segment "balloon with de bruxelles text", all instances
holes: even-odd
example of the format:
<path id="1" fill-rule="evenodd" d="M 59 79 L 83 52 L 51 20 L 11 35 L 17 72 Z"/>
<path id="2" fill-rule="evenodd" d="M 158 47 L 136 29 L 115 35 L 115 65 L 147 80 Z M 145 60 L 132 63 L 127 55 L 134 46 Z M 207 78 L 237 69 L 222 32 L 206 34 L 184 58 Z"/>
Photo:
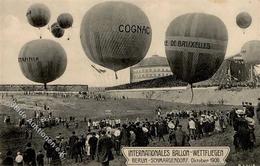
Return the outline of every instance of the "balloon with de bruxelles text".
<path id="1" fill-rule="evenodd" d="M 40 39 L 38 40 L 34 40 L 27 43 L 21 48 L 18 59 L 19 65 L 22 72 L 24 76 L 30 80 L 39 83 L 43 83 L 46 87 L 46 84 L 57 79 L 58 78 L 64 73 L 67 65 L 67 58 L 66 53 L 62 46 L 58 43 L 54 41 L 46 39 Z"/>
<path id="2" fill-rule="evenodd" d="M 142 60 L 145 56 L 150 46 L 151 41 L 152 31 L 149 20 L 145 14 L 141 9 L 131 3 L 114 1 L 112 2 L 104 2 L 96 5 L 86 12 L 81 24 L 80 33 L 80 37 L 82 46 L 88 58 L 93 62 L 97 64 L 110 69 L 116 72 L 117 71 L 131 66 L 136 64 Z"/>
<path id="3" fill-rule="evenodd" d="M 168 27 L 165 36 L 165 50 L 168 61 L 172 71 L 176 76 L 177 78 L 190 84 L 206 80 L 213 76 L 220 66 L 224 59 L 226 51 L 228 39 L 228 33 L 225 24 L 217 17 L 213 15 L 201 13 L 189 13 L 178 17 L 173 20 Z"/>

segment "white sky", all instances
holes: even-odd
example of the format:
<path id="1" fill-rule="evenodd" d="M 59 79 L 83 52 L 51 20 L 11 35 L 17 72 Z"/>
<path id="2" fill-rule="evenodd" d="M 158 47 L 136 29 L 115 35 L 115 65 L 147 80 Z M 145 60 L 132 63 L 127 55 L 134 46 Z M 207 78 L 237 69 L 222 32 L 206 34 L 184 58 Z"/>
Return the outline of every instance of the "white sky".
<path id="1" fill-rule="evenodd" d="M 71 40 L 66 40 L 68 33 L 61 39 L 54 39 L 46 27 L 41 30 L 43 37 L 59 41 L 66 51 L 68 59 L 68 63 L 67 68 L 63 76 L 50 84 L 87 84 L 91 86 L 108 86 L 125 83 L 129 82 L 129 68 L 118 72 L 119 79 L 116 80 L 113 72 L 109 70 L 104 74 L 100 75 L 89 65 L 93 64 L 86 56 L 82 48 L 79 37 L 80 25 L 83 17 L 87 10 L 96 4 L 105 0 L 0 0 L 0 18 L 1 22 L 0 31 L 0 84 L 13 83 L 34 83 L 25 78 L 20 70 L 17 59 L 20 50 L 23 45 L 31 40 L 39 38 L 39 31 L 28 23 L 25 15 L 28 7 L 32 4 L 38 2 L 46 4 L 49 8 L 51 12 L 51 19 L 50 24 L 54 23 L 59 13 L 68 12 L 72 14 L 74 18 L 74 23 L 71 32 Z M 260 0 L 123 0 L 134 4 L 141 8 L 149 18 L 153 32 L 151 45 L 146 57 L 156 54 L 161 56 L 165 56 L 164 45 L 165 32 L 170 22 L 176 17 L 183 14 L 193 12 L 203 12 L 216 15 L 226 24 L 229 35 L 229 39 L 226 57 L 239 53 L 240 49 L 245 42 L 251 40 L 259 40 L 260 36 Z M 251 14 L 253 20 L 251 25 L 244 34 L 242 30 L 237 27 L 235 20 L 237 13 L 245 11 Z"/>

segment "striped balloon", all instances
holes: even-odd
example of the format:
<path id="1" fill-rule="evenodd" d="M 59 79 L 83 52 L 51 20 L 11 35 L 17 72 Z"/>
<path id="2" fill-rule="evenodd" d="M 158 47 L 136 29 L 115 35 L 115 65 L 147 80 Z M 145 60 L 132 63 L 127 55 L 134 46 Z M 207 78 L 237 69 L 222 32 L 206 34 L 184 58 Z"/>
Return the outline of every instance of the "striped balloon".
<path id="1" fill-rule="evenodd" d="M 142 60 L 145 56 L 150 46 L 151 40 L 152 32 L 149 20 L 145 14 L 141 9 L 134 5 L 129 3 L 123 2 L 105 2 L 97 5 L 91 8 L 85 15 L 81 24 L 80 34 L 81 42 L 83 48 L 88 58 L 95 63 L 102 66 L 110 69 L 116 71 L 129 67 L 136 64 Z"/>
<path id="2" fill-rule="evenodd" d="M 236 18 L 236 22 L 239 27 L 243 29 L 244 29 L 248 28 L 251 24 L 252 22 L 252 18 L 249 13 L 245 12 L 242 12 L 238 14 Z"/>
<path id="3" fill-rule="evenodd" d="M 40 3 L 38 3 L 31 5 L 28 9 L 26 15 L 28 22 L 33 26 L 39 28 L 44 26 L 48 24 L 51 16 L 49 8 L 45 5 Z"/>
<path id="4" fill-rule="evenodd" d="M 73 23 L 73 18 L 71 14 L 67 13 L 63 13 L 59 15 L 57 19 L 57 22 L 61 28 L 66 29 L 71 27 Z"/>
<path id="5" fill-rule="evenodd" d="M 21 70 L 25 77 L 32 81 L 45 84 L 49 82 L 53 81 L 61 76 L 65 71 L 67 64 L 67 60 L 66 53 L 62 46 L 58 43 L 54 41 L 45 39 L 41 39 L 37 40 L 34 40 L 27 43 L 21 48 L 19 55 L 18 60 L 20 67 Z"/>
<path id="6" fill-rule="evenodd" d="M 220 66 L 224 59 L 225 54 L 227 46 L 228 37 L 228 33 L 225 24 L 217 17 L 212 15 L 200 13 L 193 13 L 189 14 L 182 15 L 174 19 L 170 24 L 166 32 L 165 49 L 168 61 L 172 71 L 177 77 L 177 78 L 182 80 L 191 84 L 197 82 L 205 80 L 211 77 L 217 70 Z"/>
<path id="7" fill-rule="evenodd" d="M 242 47 L 241 51 L 242 57 L 246 63 L 254 65 L 259 65 L 260 63 L 260 41 L 258 40 L 251 40 L 253 41 L 249 41 L 245 43 Z"/>
<path id="8" fill-rule="evenodd" d="M 58 23 L 53 23 L 51 26 L 51 33 L 52 33 L 54 37 L 59 38 L 61 38 L 64 34 L 64 29 L 61 28 Z"/>

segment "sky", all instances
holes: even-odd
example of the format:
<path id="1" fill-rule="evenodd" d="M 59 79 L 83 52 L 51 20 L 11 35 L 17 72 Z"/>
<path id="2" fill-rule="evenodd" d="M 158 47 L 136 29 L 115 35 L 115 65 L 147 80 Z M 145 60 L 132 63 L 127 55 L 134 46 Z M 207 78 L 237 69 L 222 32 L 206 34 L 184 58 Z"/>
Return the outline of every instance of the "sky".
<path id="1" fill-rule="evenodd" d="M 108 69 L 105 74 L 98 74 L 91 66 L 93 63 L 86 56 L 82 48 L 79 35 L 81 21 L 86 12 L 93 6 L 107 0 L 0 0 L 0 18 L 1 22 L 0 31 L 0 84 L 21 84 L 19 83 L 30 84 L 33 82 L 24 77 L 19 67 L 17 60 L 21 47 L 26 43 L 39 37 L 40 32 L 44 38 L 55 40 L 60 43 L 64 48 L 67 54 L 68 62 L 66 71 L 62 76 L 49 84 L 87 84 L 90 86 L 112 86 L 129 82 L 129 68 L 119 71 L 118 74 L 119 79 L 115 80 L 114 72 Z M 168 26 L 173 19 L 183 14 L 194 12 L 201 12 L 215 15 L 221 19 L 227 27 L 229 38 L 226 55 L 226 58 L 238 53 L 245 42 L 252 40 L 260 40 L 260 0 L 121 0 L 134 4 L 143 10 L 149 19 L 152 30 L 152 42 L 147 54 L 146 58 L 156 54 L 165 57 L 165 50 L 164 46 L 165 32 Z M 47 27 L 42 28 L 40 31 L 32 26 L 27 22 L 26 13 L 29 6 L 36 2 L 43 3 L 48 6 L 51 12 L 51 17 L 50 24 L 56 21 L 59 14 L 66 12 L 71 13 L 74 20 L 73 27 L 65 33 L 64 38 L 60 39 L 55 39 L 47 29 Z M 236 15 L 244 11 L 248 12 L 252 17 L 252 25 L 244 31 L 237 26 L 235 21 Z M 71 40 L 66 40 L 69 35 Z"/>

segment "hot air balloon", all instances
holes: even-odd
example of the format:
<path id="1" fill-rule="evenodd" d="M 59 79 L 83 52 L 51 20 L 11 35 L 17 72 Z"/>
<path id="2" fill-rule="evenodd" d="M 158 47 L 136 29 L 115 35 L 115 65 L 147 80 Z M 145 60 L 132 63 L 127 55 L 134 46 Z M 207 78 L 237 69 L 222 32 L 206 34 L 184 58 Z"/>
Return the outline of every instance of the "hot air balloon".
<path id="1" fill-rule="evenodd" d="M 53 23 L 51 26 L 51 30 L 50 28 L 52 35 L 53 33 L 53 36 L 57 38 L 61 38 L 64 34 L 64 29 L 61 28 L 58 23 Z"/>
<path id="2" fill-rule="evenodd" d="M 38 28 L 47 25 L 50 19 L 50 12 L 49 8 L 45 5 L 40 3 L 38 3 L 31 5 L 28 9 L 26 15 L 29 23 L 33 26 Z"/>
<path id="3" fill-rule="evenodd" d="M 67 13 L 63 13 L 59 15 L 57 19 L 57 22 L 61 28 L 66 29 L 71 27 L 73 23 L 73 18 L 71 14 Z"/>
<path id="4" fill-rule="evenodd" d="M 249 41 L 244 44 L 241 49 L 241 54 L 243 59 L 246 63 L 250 65 L 250 80 L 253 81 L 254 79 L 254 68 L 255 66 L 260 64 L 260 41 L 258 40 L 251 40 L 253 41 Z"/>
<path id="5" fill-rule="evenodd" d="M 50 17 L 51 17 L 49 8 L 45 5 L 40 3 L 36 3 L 32 5 L 28 8 L 26 15 L 28 21 L 30 25 L 35 26 L 33 27 L 39 28 L 43 27 L 49 23 Z M 41 39 L 41 36 L 40 37 Z"/>
<path id="6" fill-rule="evenodd" d="M 64 72 L 66 68 L 67 63 L 67 59 L 65 51 L 62 46 L 58 43 L 54 41 L 45 39 L 34 40 L 27 43 L 21 48 L 18 59 L 19 64 L 22 72 L 25 77 L 32 81 L 45 84 L 44 85 L 46 90 L 46 84 L 60 77 Z"/>
<path id="7" fill-rule="evenodd" d="M 241 49 L 241 54 L 244 61 L 249 64 L 255 65 L 259 65 L 260 63 L 260 41 L 258 40 L 251 40 L 253 41 L 249 41 L 244 44 Z"/>
<path id="8" fill-rule="evenodd" d="M 251 24 L 252 23 L 252 19 L 249 13 L 245 12 L 242 12 L 238 14 L 236 18 L 236 22 L 239 27 L 243 29 L 244 29 L 248 28 Z"/>
<path id="9" fill-rule="evenodd" d="M 92 7 L 85 15 L 81 24 L 80 34 L 81 42 L 83 48 L 88 58 L 93 62 L 97 64 L 110 69 L 116 72 L 120 70 L 131 66 L 136 64 L 142 60 L 145 56 L 150 46 L 151 40 L 152 32 L 149 20 L 145 14 L 141 9 L 134 5 L 129 3 L 123 2 L 103 2 Z"/>
<path id="10" fill-rule="evenodd" d="M 227 46 L 228 37 L 228 33 L 225 24 L 217 17 L 212 15 L 201 13 L 192 13 L 188 14 L 182 15 L 173 20 L 168 27 L 166 33 L 165 48 L 167 59 L 171 68 L 172 72 L 176 75 L 177 79 L 187 82 L 192 85 L 194 83 L 205 80 L 213 76 L 213 75 L 217 70 L 220 66 L 224 59 L 225 54 Z"/>
<path id="11" fill-rule="evenodd" d="M 73 22 L 73 18 L 71 14 L 67 13 L 63 13 L 59 15 L 57 19 L 57 22 L 61 28 L 66 29 L 72 27 Z M 70 37 L 67 38 L 69 41 L 70 39 Z M 70 32 L 69 31 L 69 36 L 70 36 Z"/>

